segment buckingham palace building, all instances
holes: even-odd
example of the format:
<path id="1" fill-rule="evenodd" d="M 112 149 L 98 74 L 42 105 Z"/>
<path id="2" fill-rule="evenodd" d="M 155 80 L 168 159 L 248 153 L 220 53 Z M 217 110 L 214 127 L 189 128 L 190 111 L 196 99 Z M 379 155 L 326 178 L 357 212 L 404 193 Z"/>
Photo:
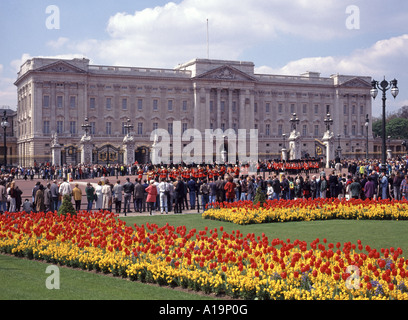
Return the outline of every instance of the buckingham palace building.
<path id="1" fill-rule="evenodd" d="M 158 68 L 91 65 L 88 59 L 74 59 L 70 60 L 39 58 L 28 59 L 21 67 L 16 82 L 18 101 L 15 129 L 17 140 L 18 165 L 25 166 L 52 161 L 52 146 L 58 139 L 62 164 L 76 164 L 81 162 L 81 139 L 86 131 L 92 138 L 92 163 L 124 163 L 123 140 L 128 133 L 134 138 L 134 159 L 140 163 L 151 162 L 152 147 L 156 141 L 152 133 L 163 128 L 171 137 L 176 129 L 182 133 L 193 128 L 205 138 L 205 131 L 219 129 L 223 132 L 246 130 L 245 146 L 248 153 L 254 140 L 250 133 L 256 131 L 257 155 L 260 160 L 281 159 L 283 149 L 289 147 L 290 132 L 295 128 L 298 134 L 298 157 L 325 156 L 322 139 L 327 129 L 331 131 L 334 147 L 340 150 L 342 158 L 364 158 L 367 150 L 373 151 L 371 123 L 372 107 L 370 94 L 371 78 L 364 76 L 335 75 L 323 78 L 317 71 L 292 76 L 261 74 L 255 73 L 254 63 L 239 61 L 196 59 L 171 69 Z M 170 152 L 169 161 L 179 161 L 181 157 L 176 157 L 175 141 L 170 140 L 168 144 Z M 223 145 L 222 150 L 237 148 L 238 140 L 234 147 L 228 141 Z M 181 150 L 189 142 L 183 139 Z M 332 122 L 327 126 L 329 117 Z"/>

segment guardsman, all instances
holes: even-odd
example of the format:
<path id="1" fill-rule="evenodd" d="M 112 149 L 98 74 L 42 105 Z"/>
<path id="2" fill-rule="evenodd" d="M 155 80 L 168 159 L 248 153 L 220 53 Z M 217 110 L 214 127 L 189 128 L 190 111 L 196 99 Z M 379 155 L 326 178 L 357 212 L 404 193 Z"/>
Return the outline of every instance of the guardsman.
<path id="1" fill-rule="evenodd" d="M 219 175 L 223 178 L 224 178 L 226 170 L 225 166 L 223 165 L 221 165 L 219 169 Z"/>
<path id="2" fill-rule="evenodd" d="M 217 165 L 213 168 L 213 172 L 214 180 L 218 180 L 219 174 L 220 174 L 218 165 Z"/>
<path id="3" fill-rule="evenodd" d="M 234 170 L 234 177 L 237 178 L 238 178 L 240 173 L 240 169 L 239 169 L 238 165 L 235 165 Z"/>
<path id="4" fill-rule="evenodd" d="M 154 172 L 152 167 L 149 167 L 148 171 L 147 172 L 147 180 L 150 181 L 154 179 Z"/>
<path id="5" fill-rule="evenodd" d="M 166 167 L 162 166 L 159 172 L 160 180 L 165 179 L 167 179 L 167 176 L 168 172 Z"/>
<path id="6" fill-rule="evenodd" d="M 142 168 L 139 166 L 137 171 L 138 177 L 138 178 L 141 182 L 143 179 L 143 173 L 144 173 Z"/>
<path id="7" fill-rule="evenodd" d="M 214 173 L 212 167 L 209 165 L 208 164 L 207 169 L 208 179 L 210 180 L 214 178 Z"/>

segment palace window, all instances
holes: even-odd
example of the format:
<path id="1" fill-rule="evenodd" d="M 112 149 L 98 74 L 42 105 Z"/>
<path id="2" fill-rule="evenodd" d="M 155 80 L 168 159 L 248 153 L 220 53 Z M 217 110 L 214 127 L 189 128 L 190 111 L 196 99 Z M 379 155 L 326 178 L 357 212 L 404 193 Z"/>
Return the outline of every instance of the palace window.
<path id="1" fill-rule="evenodd" d="M 71 96 L 70 99 L 70 108 L 76 108 L 76 96 Z"/>
<path id="2" fill-rule="evenodd" d="M 44 121 L 43 124 L 43 133 L 45 134 L 49 134 L 50 132 L 50 122 L 48 121 Z"/>
<path id="3" fill-rule="evenodd" d="M 106 97 L 106 109 L 110 110 L 112 107 L 112 98 L 108 97 L 107 99 Z"/>
<path id="4" fill-rule="evenodd" d="M 49 108 L 50 102 L 50 96 L 48 95 L 44 95 L 43 98 L 43 107 L 45 108 Z"/>
<path id="5" fill-rule="evenodd" d="M 63 108 L 63 96 L 57 96 L 57 108 Z"/>
<path id="6" fill-rule="evenodd" d="M 70 133 L 72 134 L 76 134 L 76 121 L 70 121 Z"/>
<path id="7" fill-rule="evenodd" d="M 105 133 L 108 135 L 112 134 L 112 123 L 110 122 L 106 122 L 106 128 Z"/>
<path id="8" fill-rule="evenodd" d="M 57 121 L 56 125 L 57 123 L 56 130 L 57 134 L 59 134 L 63 133 L 63 121 Z"/>

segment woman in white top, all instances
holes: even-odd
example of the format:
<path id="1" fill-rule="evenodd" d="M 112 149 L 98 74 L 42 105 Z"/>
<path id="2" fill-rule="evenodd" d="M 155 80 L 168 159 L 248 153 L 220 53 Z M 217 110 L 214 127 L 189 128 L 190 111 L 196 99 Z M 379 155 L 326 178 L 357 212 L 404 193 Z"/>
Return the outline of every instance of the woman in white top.
<path id="1" fill-rule="evenodd" d="M 267 185 L 267 198 L 270 200 L 272 200 L 273 193 L 274 193 L 271 183 L 268 182 Z"/>
<path id="2" fill-rule="evenodd" d="M 160 206 L 161 214 L 163 214 L 163 210 L 165 210 L 166 214 L 168 214 L 168 208 L 167 199 L 169 191 L 166 180 L 164 179 L 163 178 L 159 184 L 158 183 L 158 188 L 160 199 Z"/>
<path id="3" fill-rule="evenodd" d="M 102 183 L 100 180 L 95 188 L 95 195 L 97 196 L 97 200 L 95 202 L 95 209 L 98 210 L 102 209 L 102 202 L 103 198 L 102 191 Z"/>

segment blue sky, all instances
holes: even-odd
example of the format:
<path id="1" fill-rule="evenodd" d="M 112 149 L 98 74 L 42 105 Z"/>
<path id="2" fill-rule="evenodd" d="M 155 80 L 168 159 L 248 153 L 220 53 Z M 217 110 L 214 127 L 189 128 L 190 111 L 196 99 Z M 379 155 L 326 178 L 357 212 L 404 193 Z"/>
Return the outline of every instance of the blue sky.
<path id="1" fill-rule="evenodd" d="M 371 76 L 378 80 L 395 78 L 399 80 L 400 94 L 395 101 L 389 93 L 386 110 L 393 111 L 408 104 L 407 68 L 408 64 L 408 1 L 402 0 L 349 0 L 193 0 L 180 0 L 171 2 L 162 0 L 88 0 L 84 1 L 74 0 L 0 0 L 0 106 L 16 107 L 16 90 L 13 84 L 19 67 L 26 59 L 39 56 L 68 58 L 83 57 L 90 59 L 92 64 L 171 68 L 195 58 L 207 58 L 207 18 L 209 22 L 210 58 L 251 61 L 255 63 L 257 73 L 298 75 L 306 71 L 318 71 L 323 76 L 341 74 Z M 59 29 L 48 29 L 46 23 L 56 12 L 45 13 L 50 4 L 59 9 Z M 373 114 L 378 117 L 381 113 L 381 102 L 378 98 L 373 104 Z"/>

